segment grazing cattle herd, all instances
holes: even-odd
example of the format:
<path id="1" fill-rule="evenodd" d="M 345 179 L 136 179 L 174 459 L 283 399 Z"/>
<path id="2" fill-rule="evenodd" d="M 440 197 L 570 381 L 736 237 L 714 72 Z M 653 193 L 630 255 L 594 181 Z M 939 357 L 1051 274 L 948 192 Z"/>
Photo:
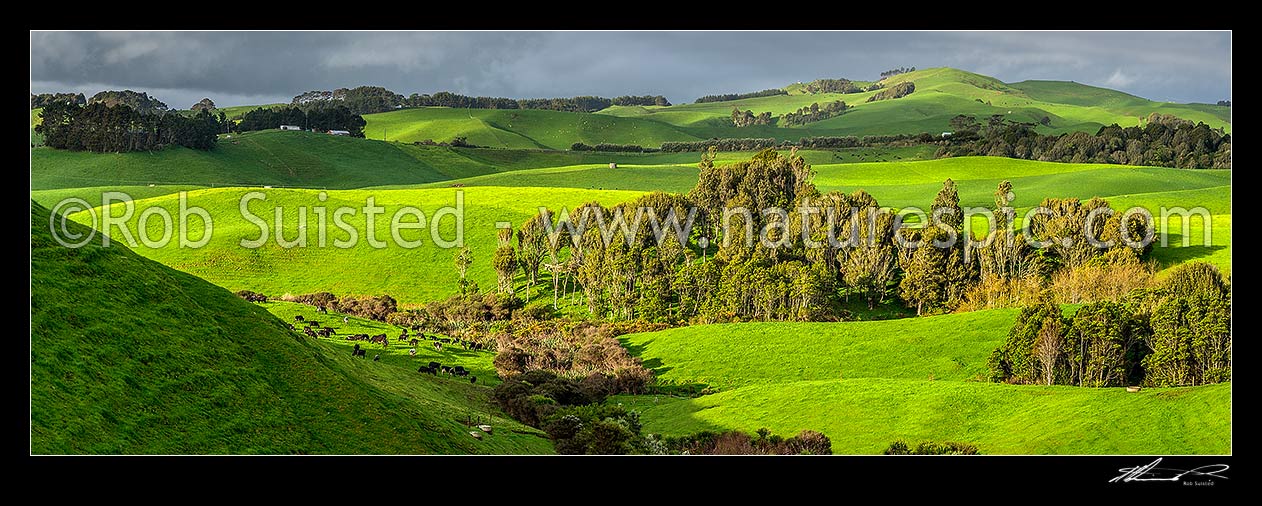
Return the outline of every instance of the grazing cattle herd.
<path id="1" fill-rule="evenodd" d="M 485 349 L 484 345 L 478 342 L 435 335 L 428 335 L 414 327 L 415 335 L 410 335 L 406 327 L 397 338 L 397 342 L 406 342 L 410 345 L 409 356 L 416 357 L 416 346 L 422 341 L 431 341 L 436 351 L 441 352 L 445 344 L 459 346 L 466 350 L 479 351 Z M 448 366 L 432 360 L 426 365 L 422 365 L 417 369 L 418 373 L 434 375 L 440 374 L 468 379 L 472 384 L 476 384 L 478 378 L 462 366 Z M 317 320 L 305 318 L 297 314 L 294 318 L 295 324 L 288 325 L 291 330 L 298 331 L 296 324 L 302 325 L 301 332 L 308 336 L 318 338 L 330 338 L 338 333 L 332 328 L 322 325 Z M 345 341 L 361 341 L 380 345 L 384 350 L 391 344 L 386 333 L 371 335 L 358 333 L 345 335 Z M 367 348 L 356 342 L 352 350 L 352 356 L 366 358 Z M 317 312 L 327 314 L 327 309 L 317 306 Z M 381 355 L 379 353 L 374 355 L 373 362 L 380 361 Z M 349 317 L 342 317 L 342 323 L 349 323 Z"/>

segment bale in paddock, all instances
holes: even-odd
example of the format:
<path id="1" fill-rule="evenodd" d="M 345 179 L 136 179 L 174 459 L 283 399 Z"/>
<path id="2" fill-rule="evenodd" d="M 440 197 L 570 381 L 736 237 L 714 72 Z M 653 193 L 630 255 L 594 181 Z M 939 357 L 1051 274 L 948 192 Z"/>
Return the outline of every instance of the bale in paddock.
<path id="1" fill-rule="evenodd" d="M 483 424 L 477 426 L 481 431 L 486 433 L 487 434 L 491 434 L 493 433 L 492 426 Z"/>
<path id="2" fill-rule="evenodd" d="M 470 431 L 469 434 L 474 438 L 480 440 L 482 439 L 482 434 L 477 431 Z"/>

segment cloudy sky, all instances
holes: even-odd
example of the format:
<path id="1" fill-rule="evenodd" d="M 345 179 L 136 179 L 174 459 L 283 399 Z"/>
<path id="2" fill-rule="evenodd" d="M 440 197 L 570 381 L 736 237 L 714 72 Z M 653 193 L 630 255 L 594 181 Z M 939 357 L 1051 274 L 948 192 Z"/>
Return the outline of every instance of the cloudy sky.
<path id="1" fill-rule="evenodd" d="M 1210 103 L 1231 97 L 1231 34 L 1226 32 L 182 32 L 31 32 L 31 89 L 32 93 L 75 91 L 89 95 L 108 88 L 146 91 L 175 108 L 186 108 L 206 96 L 221 106 L 287 102 L 302 91 L 377 84 L 403 94 L 451 91 L 465 94 L 526 98 L 586 95 L 663 94 L 673 102 L 689 102 L 701 95 L 759 90 L 824 77 L 870 80 L 888 68 L 949 66 L 993 76 L 1009 82 L 1033 79 L 1070 80 L 1124 91 L 1154 100 Z"/>

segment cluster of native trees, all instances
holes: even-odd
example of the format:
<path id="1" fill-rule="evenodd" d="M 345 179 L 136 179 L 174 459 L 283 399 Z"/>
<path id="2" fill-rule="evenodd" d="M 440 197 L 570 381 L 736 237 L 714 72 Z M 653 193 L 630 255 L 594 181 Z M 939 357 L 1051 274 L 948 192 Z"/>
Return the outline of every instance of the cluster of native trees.
<path id="1" fill-rule="evenodd" d="M 743 162 L 715 167 L 711 153 L 703 158 L 698 184 L 687 194 L 651 193 L 611 208 L 590 202 L 565 214 L 536 215 L 514 233 L 505 231 L 491 261 L 498 275 L 497 292 L 532 299 L 549 284 L 554 305 L 567 296 L 582 303 L 593 318 L 658 322 L 707 322 L 757 320 L 827 321 L 847 318 L 844 302 L 851 300 L 873 306 L 898 300 L 922 314 L 951 311 L 966 305 L 973 308 L 1017 305 L 1050 289 L 1062 299 L 1079 302 L 1107 296 L 1150 279 L 1141 260 L 1151 246 L 1126 247 L 1122 234 L 1138 242 L 1150 233 L 1145 217 L 1112 212 L 1105 200 L 1045 199 L 1046 213 L 1032 216 L 1029 234 L 1046 245 L 1037 249 L 1028 245 L 1011 210 L 1012 186 L 1006 182 L 997 189 L 994 213 L 996 233 L 980 238 L 966 230 L 955 183 L 948 179 L 925 213 L 938 215 L 936 225 L 905 227 L 897 216 L 864 191 L 820 193 L 811 182 L 812 171 L 800 157 L 766 150 Z M 1098 276 L 1091 269 L 1117 270 L 1132 280 Z M 1087 243 L 1087 233 L 1112 246 L 1100 249 Z M 806 204 L 817 210 L 801 213 Z M 765 209 L 784 209 L 781 215 Z"/>
<path id="2" fill-rule="evenodd" d="M 1025 307 L 1003 343 L 992 355 L 989 362 L 992 380 L 1014 383 L 1057 384 L 1097 387 L 1132 385 L 1173 386 L 1199 385 L 1227 381 L 1231 378 L 1231 301 L 1229 283 L 1214 266 L 1199 261 L 1178 266 L 1165 281 L 1150 288 L 1137 289 L 1115 299 L 1094 302 L 1081 306 L 1070 317 L 1050 298 Z"/>
<path id="3" fill-rule="evenodd" d="M 812 81 L 804 86 L 804 90 L 808 93 L 814 94 L 823 93 L 837 93 L 844 94 L 861 92 L 865 90 L 847 79 L 842 78 L 840 79 L 819 79 Z"/>
<path id="4" fill-rule="evenodd" d="M 125 105 L 143 113 L 160 113 L 168 110 L 168 106 L 157 98 L 149 96 L 146 92 L 138 92 L 130 90 L 115 91 L 109 90 L 99 92 L 88 99 L 87 104 L 101 103 L 108 106 Z"/>
<path id="5" fill-rule="evenodd" d="M 843 101 L 839 100 L 827 104 L 822 107 L 817 103 L 813 103 L 808 107 L 801 108 L 796 111 L 784 114 L 780 119 L 780 123 L 786 126 L 801 125 L 835 117 L 840 115 L 849 109 L 848 105 Z"/>
<path id="6" fill-rule="evenodd" d="M 45 104 L 42 113 L 42 122 L 34 128 L 36 132 L 43 135 L 45 144 L 53 148 L 103 153 L 157 150 L 172 144 L 205 151 L 215 146 L 217 134 L 226 128 L 227 120 L 222 114 L 215 116 L 205 109 L 192 116 L 162 112 L 143 112 L 121 103 L 111 106 L 99 101 L 82 106 L 72 102 L 55 101 Z"/>
<path id="7" fill-rule="evenodd" d="M 742 111 L 738 108 L 734 107 L 731 114 L 731 119 L 734 126 L 739 127 L 743 127 L 755 125 L 771 125 L 774 120 L 770 112 L 764 112 L 756 114 L 749 110 Z"/>
<path id="8" fill-rule="evenodd" d="M 909 95 L 915 91 L 915 87 L 914 83 L 910 81 L 906 81 L 881 90 L 877 93 L 869 97 L 866 101 L 871 102 L 884 100 L 897 99 Z"/>
<path id="9" fill-rule="evenodd" d="M 366 123 L 362 117 L 343 105 L 332 103 L 324 103 L 318 106 L 262 108 L 251 110 L 242 115 L 241 120 L 230 128 L 239 132 L 276 129 L 283 125 L 297 126 L 305 130 L 325 131 L 332 130 L 345 130 L 353 137 L 364 137 L 363 130 Z"/>
<path id="10" fill-rule="evenodd" d="M 953 133 L 938 151 L 936 156 L 993 156 L 1059 162 L 1120 164 L 1188 168 L 1231 168 L 1231 136 L 1220 129 L 1213 129 L 1203 123 L 1194 123 L 1169 115 L 1154 113 L 1147 117 L 1144 126 L 1121 127 L 1116 124 L 1102 127 L 1096 133 L 1076 132 L 1053 135 L 1039 135 L 1034 124 L 1007 121 L 1003 115 L 990 116 L 984 123 L 973 117 L 960 115 L 950 121 Z"/>
<path id="11" fill-rule="evenodd" d="M 85 105 L 87 101 L 83 93 L 49 93 L 35 94 L 31 93 L 31 109 L 41 108 L 53 102 L 59 102 L 70 103 L 80 105 Z"/>

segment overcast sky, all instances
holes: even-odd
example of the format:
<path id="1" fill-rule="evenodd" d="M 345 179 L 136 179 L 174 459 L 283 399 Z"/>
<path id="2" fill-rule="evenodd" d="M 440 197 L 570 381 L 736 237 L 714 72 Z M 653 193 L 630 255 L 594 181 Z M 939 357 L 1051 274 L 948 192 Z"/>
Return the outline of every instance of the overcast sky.
<path id="1" fill-rule="evenodd" d="M 673 102 L 689 102 L 705 94 L 754 91 L 824 77 L 870 80 L 888 68 L 950 66 L 992 76 L 1007 82 L 1035 79 L 1066 80 L 1117 89 L 1154 100 L 1209 103 L 1230 98 L 1231 36 L 1229 32 L 182 32 L 31 32 L 31 89 L 32 93 L 76 91 L 90 95 L 107 88 L 146 91 L 175 108 L 187 108 L 205 96 L 221 106 L 287 102 L 302 91 L 378 84 L 403 95 L 442 91 L 517 98 L 587 95 L 662 94 Z"/>

